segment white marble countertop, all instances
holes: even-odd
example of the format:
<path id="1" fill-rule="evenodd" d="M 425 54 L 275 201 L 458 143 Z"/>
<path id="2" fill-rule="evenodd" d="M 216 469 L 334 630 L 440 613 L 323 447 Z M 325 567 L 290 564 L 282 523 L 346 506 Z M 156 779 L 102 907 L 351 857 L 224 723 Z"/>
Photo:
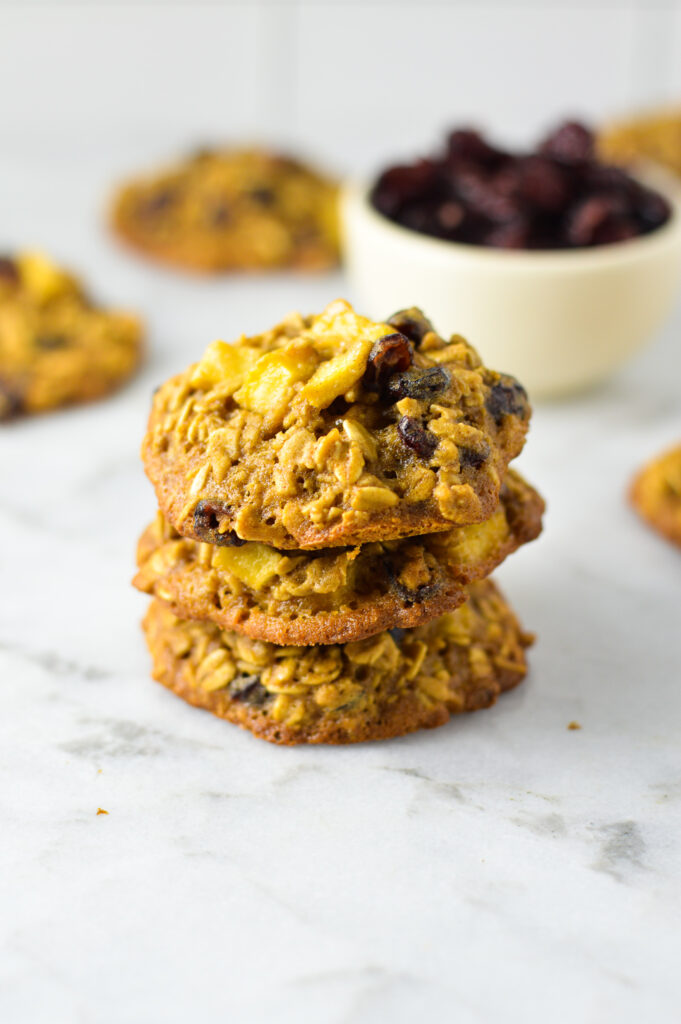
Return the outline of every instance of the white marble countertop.
<path id="1" fill-rule="evenodd" d="M 136 536 L 153 512 L 154 500 L 139 463 L 138 449 L 152 387 L 199 354 L 209 340 L 267 326 L 293 307 L 312 310 L 347 290 L 341 276 L 197 282 L 145 267 L 116 248 L 98 227 L 97 212 L 117 162 L 104 154 L 74 166 L 54 160 L 49 180 L 38 158 L 2 161 L 3 245 L 39 244 L 87 274 L 99 295 L 144 311 L 149 323 L 150 360 L 133 384 L 107 402 L 4 427 L 0 439 L 1 626 L 0 630 L 0 1020 L 9 1024 L 147 1024 L 201 1021 L 391 1024 L 416 1022 L 674 1021 L 679 1013 L 681 761 L 681 557 L 645 529 L 627 508 L 623 492 L 635 466 L 681 435 L 681 315 L 648 352 L 605 387 L 578 400 L 538 409 L 520 467 L 545 494 L 549 506 L 543 539 L 515 555 L 497 575 L 525 623 L 539 634 L 526 683 L 489 710 L 402 740 L 347 748 L 278 749 L 183 703 L 149 680 L 149 660 L 138 625 L 146 601 L 129 587 Z"/>

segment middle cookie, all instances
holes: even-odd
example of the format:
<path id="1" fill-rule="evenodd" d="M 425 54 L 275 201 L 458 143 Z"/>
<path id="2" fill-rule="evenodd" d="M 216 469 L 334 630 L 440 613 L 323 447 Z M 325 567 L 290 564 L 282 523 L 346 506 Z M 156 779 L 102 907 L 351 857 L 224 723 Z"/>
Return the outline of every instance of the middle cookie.
<path id="1" fill-rule="evenodd" d="M 413 628 L 465 602 L 467 583 L 487 577 L 510 553 L 539 535 L 544 504 L 537 492 L 512 470 L 507 476 L 496 511 L 487 521 L 438 533 L 401 540 L 314 551 L 281 551 L 256 541 L 221 548 L 180 536 L 160 514 L 141 536 L 137 555 L 139 570 L 133 582 L 138 589 L 162 599 L 181 618 L 208 619 L 225 629 L 282 645 L 304 645 L 342 643 L 367 637 L 387 628 Z"/>

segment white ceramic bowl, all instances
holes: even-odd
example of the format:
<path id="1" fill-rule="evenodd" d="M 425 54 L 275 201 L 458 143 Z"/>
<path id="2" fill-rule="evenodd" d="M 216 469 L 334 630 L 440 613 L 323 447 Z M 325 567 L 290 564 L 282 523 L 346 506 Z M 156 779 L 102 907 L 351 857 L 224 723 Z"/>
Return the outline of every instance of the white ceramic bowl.
<path id="1" fill-rule="evenodd" d="M 681 185 L 656 167 L 639 171 L 638 178 L 664 194 L 672 205 L 672 217 L 666 225 L 648 235 L 625 242 L 580 250 L 534 252 L 501 250 L 438 240 L 398 226 L 375 211 L 368 201 L 368 189 L 350 185 L 344 191 L 342 206 L 345 253 L 351 281 L 362 312 L 379 320 L 406 306 L 419 305 L 442 334 L 461 333 L 477 348 L 488 366 L 514 374 L 533 396 L 543 397 L 569 393 L 600 381 L 648 341 L 670 313 L 681 286 Z"/>

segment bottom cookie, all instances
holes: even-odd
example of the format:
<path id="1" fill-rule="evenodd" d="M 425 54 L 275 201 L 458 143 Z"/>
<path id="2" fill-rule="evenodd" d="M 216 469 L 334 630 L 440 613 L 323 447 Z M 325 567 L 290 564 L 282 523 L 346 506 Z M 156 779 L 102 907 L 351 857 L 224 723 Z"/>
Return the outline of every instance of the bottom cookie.
<path id="1" fill-rule="evenodd" d="M 532 642 L 494 584 L 488 580 L 470 585 L 468 603 L 416 629 L 386 631 L 352 643 L 311 647 L 282 647 L 223 630 L 211 623 L 178 619 L 161 601 L 153 600 L 142 624 L 152 657 L 152 677 L 193 705 L 203 707 L 269 741 L 282 744 L 317 743 L 340 744 L 388 738 L 444 724 L 452 714 L 489 707 L 501 693 L 519 684 L 526 674 L 525 648 Z"/>
<path id="2" fill-rule="evenodd" d="M 634 479 L 630 492 L 631 502 L 643 519 L 659 533 L 681 547 L 681 444 L 647 464 Z"/>

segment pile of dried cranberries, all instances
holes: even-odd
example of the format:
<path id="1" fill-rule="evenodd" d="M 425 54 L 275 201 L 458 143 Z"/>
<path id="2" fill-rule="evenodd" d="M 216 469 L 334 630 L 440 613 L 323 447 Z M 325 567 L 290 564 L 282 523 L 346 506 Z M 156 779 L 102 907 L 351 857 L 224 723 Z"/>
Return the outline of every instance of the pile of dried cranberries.
<path id="1" fill-rule="evenodd" d="M 585 247 L 622 241 L 654 231 L 670 218 L 670 208 L 664 197 L 638 183 L 622 169 L 596 161 L 594 134 L 578 122 L 566 122 L 556 130 L 532 154 L 513 154 L 490 145 L 478 132 L 466 129 L 450 132 L 444 153 L 412 164 L 392 166 L 381 174 L 371 192 L 371 204 L 387 218 L 415 231 L 451 241 L 509 249 L 559 249 Z"/>

